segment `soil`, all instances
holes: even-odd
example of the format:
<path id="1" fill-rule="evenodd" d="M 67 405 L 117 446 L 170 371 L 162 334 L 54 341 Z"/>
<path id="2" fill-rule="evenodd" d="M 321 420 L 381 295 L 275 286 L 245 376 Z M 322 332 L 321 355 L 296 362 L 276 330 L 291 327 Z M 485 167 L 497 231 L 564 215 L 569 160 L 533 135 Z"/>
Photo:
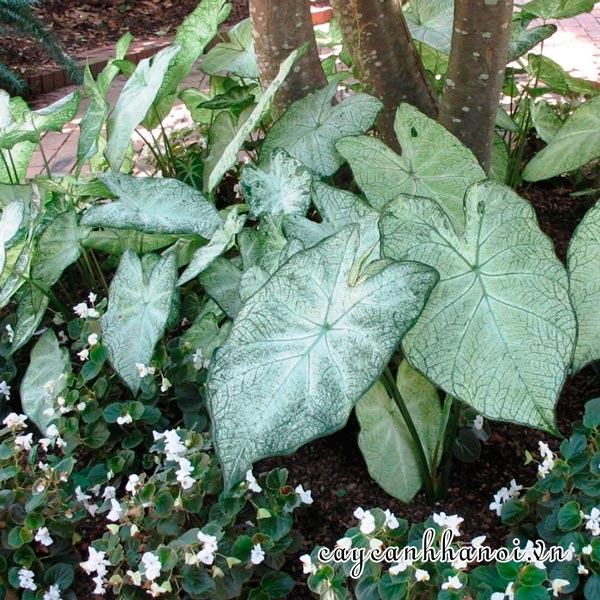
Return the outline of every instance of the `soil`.
<path id="1" fill-rule="evenodd" d="M 114 43 L 129 30 L 138 41 L 172 36 L 183 19 L 196 8 L 199 0 L 85 0 L 44 0 L 34 9 L 41 21 L 52 31 L 67 53 L 76 58 L 84 56 L 88 51 Z M 57 65 L 38 43 L 28 37 L 0 36 L 0 62 L 8 65 L 23 77 L 45 71 Z M 233 0 L 233 10 L 226 24 L 234 24 L 248 16 L 248 0 Z"/>
<path id="2" fill-rule="evenodd" d="M 556 451 L 561 441 L 548 434 L 528 428 L 509 424 L 491 423 L 492 435 L 483 446 L 480 460 L 475 463 L 467 463 L 454 459 L 448 498 L 432 506 L 421 492 L 410 504 L 403 504 L 387 494 L 371 479 L 357 444 L 358 425 L 353 416 L 345 428 L 332 436 L 318 440 L 302 448 L 292 456 L 274 458 L 257 465 L 256 470 L 279 466 L 289 469 L 291 481 L 313 491 L 314 504 L 297 512 L 297 527 L 304 537 L 304 547 L 308 552 L 318 545 L 333 545 L 355 522 L 353 512 L 357 506 L 388 508 L 411 523 L 424 520 L 434 512 L 444 511 L 448 514 L 458 514 L 465 519 L 462 529 L 464 538 L 471 539 L 477 535 L 486 535 L 488 545 L 497 546 L 504 544 L 508 531 L 489 507 L 495 493 L 514 478 L 523 486 L 531 485 L 536 480 L 536 465 L 525 465 L 525 450 L 537 451 L 538 441 L 543 439 Z M 535 208 L 541 228 L 552 238 L 559 257 L 564 260 L 569 240 L 573 231 L 594 200 L 588 197 L 573 198 L 565 181 L 555 181 L 519 190 L 520 194 L 529 199 Z M 600 371 L 590 366 L 568 380 L 561 395 L 557 409 L 559 429 L 563 435 L 569 435 L 572 423 L 582 417 L 585 401 L 600 395 Z M 286 567 L 299 583 L 291 597 L 300 600 L 315 598 L 306 587 L 298 563 L 291 561 Z"/>

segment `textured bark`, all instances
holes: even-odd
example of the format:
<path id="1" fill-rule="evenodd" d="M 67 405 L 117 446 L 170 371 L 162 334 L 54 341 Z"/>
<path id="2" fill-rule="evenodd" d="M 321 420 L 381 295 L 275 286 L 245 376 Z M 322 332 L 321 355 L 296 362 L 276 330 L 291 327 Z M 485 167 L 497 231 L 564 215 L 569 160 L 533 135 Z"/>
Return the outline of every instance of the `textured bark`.
<path id="1" fill-rule="evenodd" d="M 513 0 L 455 0 L 454 25 L 451 50 L 444 94 L 440 106 L 440 122 L 472 150 L 487 173 L 490 169 L 495 121 L 508 54 L 513 5 Z"/>
<path id="2" fill-rule="evenodd" d="M 437 117 L 436 101 L 427 81 L 422 63 L 413 42 L 402 11 L 402 0 L 332 0 L 334 10 L 341 20 L 343 33 L 356 67 L 357 73 L 366 89 L 382 101 L 385 107 L 378 121 L 378 129 L 383 140 L 393 148 L 398 149 L 398 144 L 392 127 L 396 110 L 400 102 L 408 102 L 429 116 Z"/>
<path id="3" fill-rule="evenodd" d="M 308 47 L 306 52 L 299 60 L 275 97 L 274 108 L 276 115 L 280 115 L 291 103 L 305 96 L 312 90 L 324 87 L 327 81 L 320 62 L 312 22 L 310 8 L 311 0 L 250 0 L 249 4 L 258 65 L 260 74 L 261 84 L 264 88 L 276 77 L 281 63 L 294 50 L 307 43 Z"/>

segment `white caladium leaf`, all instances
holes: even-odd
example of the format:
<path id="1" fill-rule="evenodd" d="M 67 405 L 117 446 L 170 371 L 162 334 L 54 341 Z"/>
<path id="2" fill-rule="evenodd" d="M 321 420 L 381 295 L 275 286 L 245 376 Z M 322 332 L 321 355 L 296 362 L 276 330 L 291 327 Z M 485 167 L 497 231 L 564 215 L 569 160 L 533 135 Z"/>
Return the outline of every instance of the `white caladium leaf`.
<path id="1" fill-rule="evenodd" d="M 110 286 L 107 311 L 102 320 L 102 339 L 107 348 L 110 362 L 134 394 L 139 390 L 140 378 L 136 363 L 150 364 L 156 344 L 164 332 L 175 298 L 177 276 L 176 259 L 175 253 L 170 253 L 158 259 L 155 255 L 146 255 L 141 259 L 131 250 L 124 253 Z"/>
<path id="2" fill-rule="evenodd" d="M 200 67 L 202 71 L 210 75 L 214 75 L 222 73 L 237 75 L 244 78 L 258 79 L 259 75 L 253 40 L 251 20 L 247 18 L 234 26 L 227 33 L 227 41 L 219 43 L 210 50 L 202 60 Z"/>
<path id="3" fill-rule="evenodd" d="M 123 88 L 107 124 L 108 139 L 105 154 L 107 160 L 112 170 L 117 171 L 121 168 L 127 152 L 131 137 L 135 129 L 142 121 L 151 107 L 158 93 L 170 63 L 180 50 L 180 46 L 175 45 L 165 48 L 156 54 L 153 59 L 147 58 L 140 61 L 131 77 L 127 81 Z"/>
<path id="4" fill-rule="evenodd" d="M 240 215 L 235 206 L 229 213 L 223 226 L 216 231 L 208 244 L 200 248 L 195 251 L 189 264 L 180 277 L 177 285 L 182 285 L 194 278 L 207 268 L 217 257 L 221 255 L 234 245 L 237 234 L 242 230 L 246 220 L 246 215 Z"/>
<path id="5" fill-rule="evenodd" d="M 532 207 L 509 188 L 491 181 L 471 185 L 465 198 L 466 228 L 463 235 L 457 235 L 445 215 L 434 201 L 423 198 L 406 197 L 394 201 L 382 221 L 382 247 L 384 255 L 399 260 L 419 260 L 437 269 L 441 278 L 417 324 L 402 341 L 405 353 L 412 365 L 445 391 L 474 407 L 481 415 L 554 431 L 554 408 L 571 360 L 575 337 L 575 319 L 569 298 L 566 270 L 555 254 L 550 239 L 540 230 Z"/>
<path id="6" fill-rule="evenodd" d="M 292 256 L 243 306 L 225 343 L 216 353 L 209 376 L 208 393 L 215 445 L 228 487 L 234 484 L 255 461 L 265 457 L 292 452 L 300 446 L 318 437 L 334 432 L 344 425 L 354 405 L 378 379 L 401 339 L 417 318 L 438 276 L 433 270 L 419 263 L 374 262 L 356 279 L 355 261 L 359 243 L 357 227 L 349 227 L 309 249 Z"/>
<path id="7" fill-rule="evenodd" d="M 66 387 L 68 376 L 71 370 L 68 349 L 60 347 L 56 336 L 52 330 L 48 330 L 41 337 L 32 350 L 29 365 L 20 386 L 20 397 L 24 413 L 32 420 L 44 435 L 49 423 L 58 416 L 56 401 Z"/>
<path id="8" fill-rule="evenodd" d="M 312 174 L 301 162 L 291 157 L 284 150 L 275 150 L 272 155 L 270 163 L 265 169 L 252 165 L 248 165 L 244 168 L 240 179 L 245 199 L 249 206 L 251 216 L 256 218 L 266 215 L 275 217 L 281 214 L 299 214 L 304 216 L 307 212 L 310 205 Z"/>
<path id="9" fill-rule="evenodd" d="M 533 157 L 524 170 L 523 177 L 529 181 L 536 181 L 550 178 L 583 166 L 592 160 L 600 157 L 600 97 L 595 97 L 580 105 L 553 136 L 548 145 Z"/>
<path id="10" fill-rule="evenodd" d="M 241 270 L 228 259 L 221 257 L 217 257 L 209 266 L 206 270 L 201 273 L 198 278 L 206 292 L 231 319 L 235 318 L 241 308 L 242 303 L 240 298 L 239 291 L 242 275 Z"/>
<path id="11" fill-rule="evenodd" d="M 380 381 L 356 404 L 356 413 L 360 426 L 358 442 L 370 475 L 386 492 L 404 502 L 410 502 L 423 485 L 416 456 L 416 448 L 401 412 Z M 397 378 L 397 387 L 409 411 L 429 463 L 431 467 L 442 419 L 440 401 L 435 387 L 425 378 L 417 372 L 404 360 L 399 367 Z M 398 458 L 390 460 L 392 456 Z"/>
<path id="12" fill-rule="evenodd" d="M 563 123 L 550 104 L 545 99 L 541 99 L 534 103 L 530 102 L 530 113 L 533 124 L 539 137 L 546 143 L 549 144 L 561 128 Z"/>
<path id="13" fill-rule="evenodd" d="M 485 174 L 472 153 L 454 136 L 441 125 L 428 117 L 409 104 L 403 103 L 397 110 L 395 121 L 395 131 L 402 150 L 400 157 L 379 140 L 366 136 L 347 138 L 338 142 L 336 147 L 350 164 L 357 182 L 374 208 L 381 210 L 391 201 L 405 194 L 430 198 L 437 201 L 458 231 L 464 230 L 463 199 L 468 186 L 485 178 Z"/>
<path id="14" fill-rule="evenodd" d="M 215 189 L 225 174 L 236 162 L 239 152 L 247 138 L 259 122 L 265 110 L 291 70 L 297 59 L 306 51 L 303 47 L 291 53 L 281 64 L 278 74 L 264 91 L 259 100 L 242 124 L 238 124 L 235 134 L 214 164 L 206 181 L 206 188 L 209 193 Z"/>
<path id="15" fill-rule="evenodd" d="M 405 11 L 406 20 L 410 31 L 414 39 L 424 43 L 444 53 L 449 54 L 451 42 L 454 10 L 454 0 L 412 0 Z"/>
<path id="16" fill-rule="evenodd" d="M 184 183 L 174 179 L 160 178 L 143 178 L 114 173 L 101 176 L 101 180 L 119 200 L 99 205 L 89 208 L 82 218 L 82 224 L 91 227 L 97 227 L 121 229 L 132 229 L 147 233 L 178 234 L 196 234 L 208 240 L 223 223 L 215 207 L 198 191 Z"/>
<path id="17" fill-rule="evenodd" d="M 371 128 L 382 106 L 379 100 L 366 94 L 355 94 L 332 106 L 332 102 L 337 90 L 337 83 L 333 82 L 322 89 L 318 90 L 295 102 L 273 126 L 268 133 L 261 148 L 260 163 L 263 167 L 269 164 L 273 151 L 277 148 L 283 149 L 319 175 L 329 176 L 335 173 L 344 162 L 334 146 L 342 137 L 361 134 Z"/>
<path id="18" fill-rule="evenodd" d="M 0 220 L 0 273 L 3 271 L 6 260 L 6 245 L 17 233 L 22 223 L 25 209 L 23 201 L 15 200 L 9 203 L 3 208 Z"/>
<path id="19" fill-rule="evenodd" d="M 363 257 L 367 256 L 371 259 L 380 259 L 380 246 L 379 223 L 381 213 L 369 206 L 363 199 L 353 193 L 335 188 L 321 182 L 315 181 L 312 188 L 313 194 L 313 202 L 319 211 L 322 221 L 318 223 L 299 217 L 286 218 L 285 229 L 288 236 L 298 239 L 309 247 L 347 226 L 355 224 L 359 226 L 360 244 L 358 256 Z"/>
<path id="20" fill-rule="evenodd" d="M 248 270 L 251 266 L 258 266 L 272 274 L 280 265 L 281 257 L 282 253 L 288 242 L 281 229 L 278 224 L 269 218 L 263 218 L 257 227 L 245 229 L 238 237 L 238 241 L 243 262 L 244 270 Z"/>
<path id="21" fill-rule="evenodd" d="M 600 204 L 596 204 L 587 213 L 576 230 L 571 241 L 568 252 L 568 264 L 571 298 L 577 318 L 578 332 L 577 342 L 573 364 L 573 371 L 576 372 L 591 362 L 600 359 L 600 281 L 598 277 L 600 270 Z"/>
<path id="22" fill-rule="evenodd" d="M 572 17 L 584 13 L 591 12 L 596 3 L 595 0 L 532 0 L 521 6 L 521 11 L 527 14 L 545 19 L 559 19 Z"/>

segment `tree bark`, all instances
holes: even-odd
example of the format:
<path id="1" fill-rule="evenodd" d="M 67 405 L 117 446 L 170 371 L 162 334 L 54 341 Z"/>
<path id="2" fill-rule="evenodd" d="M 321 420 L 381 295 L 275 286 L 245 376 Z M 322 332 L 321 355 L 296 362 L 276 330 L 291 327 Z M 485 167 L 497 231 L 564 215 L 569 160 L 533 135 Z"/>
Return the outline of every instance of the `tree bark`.
<path id="1" fill-rule="evenodd" d="M 311 91 L 325 86 L 327 81 L 321 65 L 314 33 L 310 8 L 311 0 L 250 0 L 249 6 L 261 83 L 264 88 L 276 77 L 281 63 L 293 51 L 307 43 L 307 51 L 299 60 L 276 95 L 274 105 L 275 116 L 281 115 L 291 103 L 305 96 Z"/>
<path id="2" fill-rule="evenodd" d="M 379 118 L 378 127 L 382 139 L 395 150 L 399 149 L 393 127 L 396 109 L 401 102 L 408 102 L 429 116 L 435 118 L 437 114 L 436 100 L 428 83 L 422 63 L 414 44 L 402 11 L 402 0 L 332 0 L 334 10 L 340 19 L 344 36 L 356 67 L 357 73 L 366 90 L 380 99 L 384 105 L 384 109 Z"/>
<path id="3" fill-rule="evenodd" d="M 495 122 L 508 54 L 513 8 L 513 0 L 455 0 L 454 23 L 450 56 L 444 93 L 440 105 L 440 122 L 472 150 L 486 172 L 490 171 Z"/>

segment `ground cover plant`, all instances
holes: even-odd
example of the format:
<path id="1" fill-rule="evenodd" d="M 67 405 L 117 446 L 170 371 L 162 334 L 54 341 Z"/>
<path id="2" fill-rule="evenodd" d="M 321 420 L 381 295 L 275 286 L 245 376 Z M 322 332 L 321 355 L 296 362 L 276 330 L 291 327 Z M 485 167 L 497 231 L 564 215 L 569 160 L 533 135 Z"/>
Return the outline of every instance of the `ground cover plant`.
<path id="1" fill-rule="evenodd" d="M 373 14 L 360 1 L 338 8 L 338 18 L 318 37 L 330 52 L 322 62 L 312 33 L 309 4 L 301 2 L 273 29 L 273 7 L 251 2 L 252 21 L 241 21 L 209 47 L 232 7 L 224 0 L 203 0 L 179 27 L 172 44 L 136 66 L 126 60 L 131 35 L 122 36 L 112 59 L 95 79 L 88 67 L 82 88 L 50 106 L 33 112 L 21 98 L 0 95 L 0 300 L 3 308 L 0 395 L 0 595 L 49 600 L 95 594 L 122 598 L 279 598 L 313 592 L 326 598 L 545 598 L 578 590 L 589 600 L 596 597 L 600 575 L 594 544 L 599 534 L 596 401 L 562 444 L 560 459 L 542 441 L 538 482 L 526 490 L 514 481 L 493 499 L 493 508 L 515 534 L 529 541 L 536 535 L 573 552 L 570 561 L 542 566 L 534 557 L 525 565 L 401 565 L 388 571 L 372 565 L 348 587 L 347 568 L 302 555 L 308 586 L 294 581 L 302 544 L 293 516 L 314 503 L 304 481 L 288 481 L 288 473 L 280 467 L 259 475 L 256 463 L 289 453 L 343 428 L 354 413 L 359 426 L 358 443 L 370 475 L 391 496 L 408 503 L 422 490 L 429 504 L 446 497 L 454 459 L 476 461 L 492 427 L 488 421 L 512 422 L 557 435 L 556 402 L 567 378 L 599 359 L 597 271 L 600 265 L 597 205 L 591 207 L 572 236 L 566 265 L 557 256 L 530 203 L 513 188 L 522 183 L 569 173 L 573 188 L 594 199 L 592 162 L 599 159 L 597 87 L 568 75 L 541 55 L 526 54 L 555 29 L 546 23 L 532 25 L 533 18 L 563 18 L 589 10 L 589 4 L 533 1 L 512 12 L 512 3 L 483 4 L 476 14 L 465 16 L 458 1 L 453 14 L 481 33 L 487 55 L 477 67 L 461 71 L 460 58 L 485 48 L 452 41 L 450 4 L 413 2 L 397 13 Z M 77 114 L 82 94 L 90 99 L 82 117 L 74 174 L 26 179 L 27 166 L 44 132 L 58 131 Z M 424 525 L 409 525 L 381 509 L 357 512 L 360 524 L 343 538 L 359 545 L 414 544 Z M 369 65 L 373 50 L 391 64 L 410 59 L 411 75 L 421 88 L 391 107 L 389 85 Z M 364 36 L 363 18 L 404 24 L 406 56 L 368 47 L 392 34 L 388 24 L 380 37 Z M 194 121 L 193 130 L 171 137 L 162 123 L 176 102 L 184 101 Z M 208 77 L 208 89 L 185 88 L 191 70 L 200 67 Z M 114 107 L 106 101 L 110 84 L 123 75 L 127 80 Z M 139 161 L 131 143 L 135 133 L 145 142 L 151 161 Z M 438 534 L 462 517 L 434 513 Z M 469 90 L 478 89 L 478 115 L 470 115 Z"/>

